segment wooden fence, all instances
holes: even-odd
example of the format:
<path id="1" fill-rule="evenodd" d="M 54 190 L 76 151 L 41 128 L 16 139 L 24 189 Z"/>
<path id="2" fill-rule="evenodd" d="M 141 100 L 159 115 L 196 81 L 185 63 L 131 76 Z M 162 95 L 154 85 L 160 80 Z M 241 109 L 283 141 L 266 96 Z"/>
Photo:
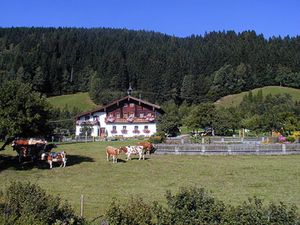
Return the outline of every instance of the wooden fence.
<path id="1" fill-rule="evenodd" d="M 300 144 L 247 144 L 241 143 L 243 144 L 176 144 L 178 145 L 170 144 L 159 144 L 155 145 L 156 149 L 156 154 L 188 154 L 193 155 L 191 154 L 214 155 L 248 155 L 252 154 L 259 155 L 271 155 L 294 154 L 300 154 Z"/>

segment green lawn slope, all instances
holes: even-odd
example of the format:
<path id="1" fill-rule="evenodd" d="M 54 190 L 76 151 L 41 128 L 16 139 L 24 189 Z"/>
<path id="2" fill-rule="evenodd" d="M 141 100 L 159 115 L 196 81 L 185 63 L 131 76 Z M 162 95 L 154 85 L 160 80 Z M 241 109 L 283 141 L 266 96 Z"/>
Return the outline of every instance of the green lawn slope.
<path id="1" fill-rule="evenodd" d="M 79 109 L 81 111 L 86 111 L 91 110 L 97 107 L 98 106 L 94 103 L 92 101 L 90 98 L 88 93 L 86 92 L 84 93 L 80 93 L 65 95 L 52 97 L 48 98 L 48 100 L 53 107 L 62 109 L 66 107 L 66 105 L 69 109 L 73 109 L 75 107 Z"/>
<path id="2" fill-rule="evenodd" d="M 286 87 L 274 86 L 266 86 L 266 87 L 254 89 L 252 91 L 253 94 L 257 94 L 258 90 L 262 90 L 263 94 L 263 96 L 270 94 L 274 95 L 278 94 L 282 94 L 286 93 L 292 96 L 292 98 L 296 101 L 300 101 L 300 90 L 298 89 Z M 249 93 L 249 91 L 245 92 L 243 92 L 238 94 L 230 95 L 223 97 L 214 103 L 218 107 L 225 107 L 225 108 L 238 106 L 241 102 L 243 98 L 243 97 Z"/>

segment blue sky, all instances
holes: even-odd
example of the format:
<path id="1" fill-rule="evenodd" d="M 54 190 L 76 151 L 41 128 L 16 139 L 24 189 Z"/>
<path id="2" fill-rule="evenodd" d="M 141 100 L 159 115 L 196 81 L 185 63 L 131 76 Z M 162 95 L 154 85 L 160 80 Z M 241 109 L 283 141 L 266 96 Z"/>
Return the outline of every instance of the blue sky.
<path id="1" fill-rule="evenodd" d="M 237 32 L 248 30 L 255 30 L 258 34 L 262 34 L 266 37 L 277 36 L 284 36 L 288 35 L 293 36 L 300 35 L 300 0 L 186 0 L 107 0 L 105 1 L 99 0 L 0 0 L 0 27 L 36 26 L 43 27 L 100 27 L 123 28 L 138 30 L 156 31 L 181 37 L 189 36 L 193 34 L 202 35 L 206 32 L 214 31 L 233 30 Z"/>

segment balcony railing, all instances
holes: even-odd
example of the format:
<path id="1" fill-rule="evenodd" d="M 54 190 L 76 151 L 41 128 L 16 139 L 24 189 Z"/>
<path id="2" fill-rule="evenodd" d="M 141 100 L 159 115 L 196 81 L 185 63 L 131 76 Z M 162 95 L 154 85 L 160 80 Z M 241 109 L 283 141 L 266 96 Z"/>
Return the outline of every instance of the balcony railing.
<path id="1" fill-rule="evenodd" d="M 151 118 L 152 119 L 142 118 L 136 118 L 138 117 L 130 118 L 118 118 L 106 117 L 105 121 L 107 122 L 105 123 L 148 123 L 155 122 L 155 117 Z"/>
<path id="2" fill-rule="evenodd" d="M 83 121 L 77 120 L 76 123 L 76 125 L 84 126 L 85 125 L 100 125 L 99 121 L 95 120 L 96 121 Z"/>

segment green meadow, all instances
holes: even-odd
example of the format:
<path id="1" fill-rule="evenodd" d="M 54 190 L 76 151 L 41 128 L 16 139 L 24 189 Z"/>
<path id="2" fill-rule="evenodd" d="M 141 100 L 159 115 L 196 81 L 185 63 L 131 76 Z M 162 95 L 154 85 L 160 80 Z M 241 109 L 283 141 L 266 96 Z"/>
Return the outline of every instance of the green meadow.
<path id="1" fill-rule="evenodd" d="M 48 98 L 49 103 L 50 103 L 53 107 L 63 109 L 66 107 L 70 109 L 72 109 L 75 107 L 77 108 L 81 111 L 86 111 L 91 110 L 97 107 L 98 106 L 94 103 L 92 101 L 90 98 L 88 93 L 86 92 L 84 93 L 79 93 L 66 95 L 51 97 Z"/>
<path id="2" fill-rule="evenodd" d="M 92 143 L 83 143 L 59 145 L 54 151 L 66 151 L 68 155 L 67 168 L 59 168 L 56 164 L 52 171 L 43 165 L 38 168 L 26 164 L 22 169 L 14 160 L 15 153 L 9 147 L 4 151 L 0 152 L 0 181 L 2 191 L 12 181 L 29 181 L 39 185 L 53 195 L 58 195 L 69 202 L 78 214 L 80 210 L 80 196 L 84 194 L 84 216 L 91 220 L 103 214 L 113 199 L 123 202 L 134 196 L 142 197 L 146 202 L 158 201 L 164 204 L 166 191 L 171 190 L 174 194 L 180 187 L 189 186 L 205 187 L 217 198 L 231 204 L 236 205 L 246 200 L 250 197 L 256 196 L 263 199 L 265 203 L 273 202 L 278 203 L 282 201 L 288 204 L 296 204 L 300 210 L 300 155 L 270 156 L 218 156 L 160 155 L 154 154 L 146 157 L 146 161 L 139 161 L 136 156 L 130 161 L 125 161 L 125 154 L 120 155 L 119 163 L 106 162 L 105 147 L 109 145 L 120 146 L 135 143 L 133 142 L 94 142 Z"/>
<path id="3" fill-rule="evenodd" d="M 262 90 L 263 96 L 270 94 L 274 95 L 279 94 L 286 94 L 284 93 L 291 95 L 294 101 L 300 101 L 300 90 L 298 89 L 286 87 L 276 86 L 268 86 L 261 88 L 253 89 L 252 92 L 255 96 L 258 92 L 258 91 Z M 247 92 L 243 92 L 238 94 L 230 95 L 223 97 L 217 101 L 215 102 L 215 106 L 228 108 L 229 107 L 235 107 L 239 105 L 242 101 L 244 96 L 248 94 L 249 92 L 248 90 Z"/>

